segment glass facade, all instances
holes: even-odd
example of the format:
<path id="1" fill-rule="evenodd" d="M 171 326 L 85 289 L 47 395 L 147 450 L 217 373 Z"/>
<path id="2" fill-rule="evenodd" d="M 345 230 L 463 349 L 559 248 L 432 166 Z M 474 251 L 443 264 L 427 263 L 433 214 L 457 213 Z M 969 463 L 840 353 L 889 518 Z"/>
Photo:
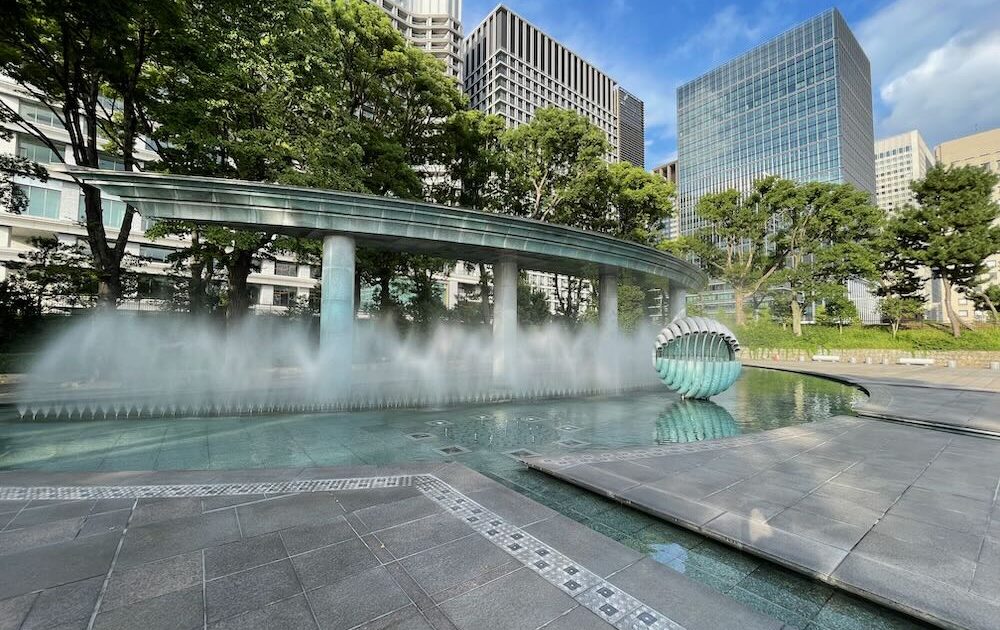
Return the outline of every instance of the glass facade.
<path id="1" fill-rule="evenodd" d="M 698 78 L 678 88 L 678 226 L 681 234 L 689 234 L 703 225 L 694 212 L 701 195 L 730 188 L 748 189 L 754 180 L 769 173 L 800 181 L 848 182 L 875 195 L 870 63 L 839 12 L 832 8 Z"/>

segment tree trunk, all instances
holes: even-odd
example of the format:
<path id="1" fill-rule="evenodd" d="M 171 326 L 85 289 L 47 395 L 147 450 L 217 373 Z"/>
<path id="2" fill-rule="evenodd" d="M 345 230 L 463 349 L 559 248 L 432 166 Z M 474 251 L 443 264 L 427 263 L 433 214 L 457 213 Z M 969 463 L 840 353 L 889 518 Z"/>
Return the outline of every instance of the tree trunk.
<path id="1" fill-rule="evenodd" d="M 892 334 L 893 339 L 895 339 L 897 335 L 900 324 L 900 320 L 894 320 L 891 322 Z"/>
<path id="2" fill-rule="evenodd" d="M 380 290 L 379 297 L 379 316 L 385 318 L 390 318 L 394 309 L 392 304 L 390 288 L 391 276 L 389 269 L 382 269 L 379 276 L 379 286 Z"/>
<path id="3" fill-rule="evenodd" d="M 203 275 L 205 270 L 205 260 L 202 254 L 200 242 L 200 233 L 197 228 L 192 231 L 191 238 L 191 250 L 192 254 L 188 289 L 189 309 L 190 314 L 200 314 L 204 312 L 205 308 L 206 281 Z"/>
<path id="4" fill-rule="evenodd" d="M 790 303 L 792 320 L 793 335 L 797 337 L 802 337 L 802 309 L 797 300 L 793 299 Z"/>
<path id="5" fill-rule="evenodd" d="M 952 301 L 952 284 L 946 279 L 942 277 L 943 290 L 945 303 L 945 307 L 949 320 L 953 337 L 958 338 L 961 336 L 961 327 L 963 323 L 954 309 Z"/>
<path id="6" fill-rule="evenodd" d="M 354 302 L 355 316 L 360 308 L 362 287 L 362 278 L 360 273 L 356 272 L 354 280 Z M 312 289 L 311 294 L 315 293 L 319 294 L 321 299 L 321 283 Z M 316 305 L 321 304 L 321 300 L 313 300 Z"/>
<path id="7" fill-rule="evenodd" d="M 746 321 L 744 306 L 745 295 L 743 291 L 734 288 L 735 318 L 735 322 L 737 326 L 741 327 L 745 325 Z"/>
<path id="8" fill-rule="evenodd" d="M 232 253 L 228 267 L 228 288 L 227 292 L 228 300 L 226 315 L 228 321 L 234 322 L 242 318 L 248 312 L 250 304 L 247 278 L 252 270 L 254 251 L 237 249 Z"/>
<path id="9" fill-rule="evenodd" d="M 478 264 L 482 323 L 485 325 L 489 325 L 491 321 L 491 312 L 489 295 L 490 284 L 486 269 L 486 265 L 483 262 Z"/>
<path id="10" fill-rule="evenodd" d="M 103 214 L 99 189 L 89 185 L 81 185 L 84 196 L 85 224 L 89 245 L 91 250 L 94 267 L 98 280 L 98 301 L 100 308 L 115 309 L 121 296 L 121 276 L 120 261 L 116 259 L 114 250 L 109 246 L 103 222 Z"/>
<path id="11" fill-rule="evenodd" d="M 990 310 L 992 319 L 994 323 L 1000 322 L 1000 313 L 998 313 L 996 306 L 987 294 L 983 291 L 982 296 L 989 310 Z"/>

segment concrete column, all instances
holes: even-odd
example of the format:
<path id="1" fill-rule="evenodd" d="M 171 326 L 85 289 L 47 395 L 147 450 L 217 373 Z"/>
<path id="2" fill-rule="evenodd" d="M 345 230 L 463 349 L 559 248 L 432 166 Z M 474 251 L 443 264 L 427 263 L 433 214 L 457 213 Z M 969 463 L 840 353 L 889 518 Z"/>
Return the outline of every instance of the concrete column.
<path id="1" fill-rule="evenodd" d="M 618 317 L 617 270 L 601 270 L 599 282 L 599 323 L 602 333 L 609 333 L 618 331 Z"/>
<path id="2" fill-rule="evenodd" d="M 516 256 L 503 254 L 494 266 L 493 341 L 493 375 L 495 384 L 504 387 L 512 385 L 515 356 L 517 349 L 517 296 L 518 270 Z"/>
<path id="3" fill-rule="evenodd" d="M 686 288 L 671 282 L 669 288 L 669 314 L 671 322 L 681 318 L 686 317 L 686 298 L 687 292 Z"/>
<path id="4" fill-rule="evenodd" d="M 326 235 L 323 241 L 320 328 L 321 351 L 329 361 L 328 365 L 334 372 L 331 380 L 339 385 L 349 385 L 353 353 L 353 334 L 355 314 L 354 292 L 355 276 L 355 243 L 352 237 L 337 235 Z"/>

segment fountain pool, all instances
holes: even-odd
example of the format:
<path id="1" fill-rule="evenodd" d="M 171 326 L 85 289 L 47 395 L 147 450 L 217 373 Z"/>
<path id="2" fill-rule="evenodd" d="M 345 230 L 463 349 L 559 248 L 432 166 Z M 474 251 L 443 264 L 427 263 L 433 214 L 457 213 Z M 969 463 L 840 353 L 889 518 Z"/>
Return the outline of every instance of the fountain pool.
<path id="1" fill-rule="evenodd" d="M 508 487 L 648 555 L 702 583 L 795 626 L 824 630 L 852 628 L 921 628 L 907 618 L 728 547 L 523 467 L 514 457 L 521 451 L 545 454 L 727 437 L 823 419 L 851 412 L 852 404 L 864 397 L 857 390 L 823 379 L 748 368 L 735 385 L 711 401 L 684 401 L 664 390 L 618 395 L 429 408 L 257 416 L 27 422 L 19 420 L 15 407 L 0 408 L 0 468 L 69 471 L 275 468 L 444 461 L 453 460 L 480 471 Z"/>

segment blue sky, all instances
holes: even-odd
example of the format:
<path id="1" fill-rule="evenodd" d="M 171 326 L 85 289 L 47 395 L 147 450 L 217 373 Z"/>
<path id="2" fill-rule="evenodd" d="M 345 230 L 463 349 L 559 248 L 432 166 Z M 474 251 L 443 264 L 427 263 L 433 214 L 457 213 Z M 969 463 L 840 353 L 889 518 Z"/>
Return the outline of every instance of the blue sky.
<path id="1" fill-rule="evenodd" d="M 503 3 L 597 65 L 646 102 L 646 161 L 649 168 L 676 156 L 675 87 L 833 5 L 809 0 L 507 0 Z M 930 146 L 950 138 L 1000 126 L 1000 0 L 843 0 L 835 5 L 843 14 L 871 60 L 876 138 L 918 128 Z M 463 26 L 468 33 L 497 5 L 497 0 L 464 0 Z"/>

